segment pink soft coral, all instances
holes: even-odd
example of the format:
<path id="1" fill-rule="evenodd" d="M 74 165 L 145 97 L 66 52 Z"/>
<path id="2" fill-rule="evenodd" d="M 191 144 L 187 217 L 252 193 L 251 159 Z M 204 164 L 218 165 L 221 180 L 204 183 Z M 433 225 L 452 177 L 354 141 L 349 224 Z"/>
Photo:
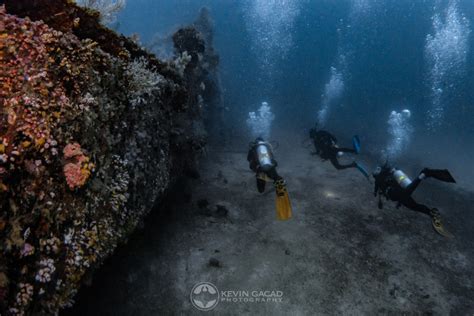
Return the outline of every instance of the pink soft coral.
<path id="1" fill-rule="evenodd" d="M 90 174 L 88 172 L 84 172 L 82 168 L 80 163 L 69 163 L 65 165 L 63 169 L 66 180 L 69 187 L 72 190 L 83 186 L 87 180 Z"/>
<path id="2" fill-rule="evenodd" d="M 76 143 L 71 143 L 73 144 L 67 144 L 63 151 L 65 160 L 66 159 L 69 159 L 83 154 L 80 144 Z"/>
<path id="3" fill-rule="evenodd" d="M 81 187 L 85 184 L 90 176 L 93 164 L 89 163 L 89 159 L 84 153 L 81 148 L 80 144 L 76 143 L 70 143 L 63 149 L 64 158 L 67 162 L 64 167 L 63 170 L 68 186 L 71 190 Z"/>

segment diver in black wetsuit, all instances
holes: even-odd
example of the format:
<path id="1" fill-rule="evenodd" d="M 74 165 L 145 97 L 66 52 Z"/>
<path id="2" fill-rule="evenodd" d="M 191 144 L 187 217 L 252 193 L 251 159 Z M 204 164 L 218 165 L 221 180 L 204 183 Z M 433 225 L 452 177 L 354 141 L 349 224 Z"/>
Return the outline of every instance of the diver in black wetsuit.
<path id="1" fill-rule="evenodd" d="M 257 184 L 257 188 L 260 193 L 265 192 L 266 177 L 272 180 L 275 182 L 283 178 L 277 174 L 276 168 L 278 164 L 274 158 L 272 148 L 270 144 L 259 137 L 255 141 L 250 143 L 247 159 L 250 169 L 256 173 Z"/>
<path id="2" fill-rule="evenodd" d="M 315 128 L 310 129 L 310 137 L 313 141 L 316 150 L 315 154 L 319 155 L 323 160 L 330 160 L 332 164 L 336 169 L 341 170 L 349 168 L 359 168 L 359 165 L 355 161 L 350 164 L 345 165 L 341 165 L 338 160 L 338 156 L 345 152 L 359 154 L 360 143 L 359 138 L 355 135 L 353 139 L 354 143 L 354 149 L 348 148 L 342 148 L 337 145 L 337 140 L 335 136 L 326 131 L 322 130 L 318 130 Z"/>
<path id="3" fill-rule="evenodd" d="M 378 205 L 381 210 L 383 206 L 381 197 L 383 196 L 388 200 L 398 202 L 397 207 L 398 208 L 402 205 L 412 210 L 429 215 L 432 219 L 433 226 L 438 233 L 447 237 L 451 237 L 451 234 L 445 230 L 442 224 L 438 209 L 434 208 L 430 208 L 425 205 L 417 203 L 412 196 L 412 194 L 416 189 L 423 179 L 431 177 L 446 182 L 456 183 L 451 174 L 446 170 L 429 169 L 427 168 L 423 169 L 415 180 L 411 181 L 405 173 L 399 169 L 393 168 L 386 163 L 384 166 L 377 168 L 373 174 L 375 181 L 374 192 L 374 196 L 379 195 L 379 201 Z"/>

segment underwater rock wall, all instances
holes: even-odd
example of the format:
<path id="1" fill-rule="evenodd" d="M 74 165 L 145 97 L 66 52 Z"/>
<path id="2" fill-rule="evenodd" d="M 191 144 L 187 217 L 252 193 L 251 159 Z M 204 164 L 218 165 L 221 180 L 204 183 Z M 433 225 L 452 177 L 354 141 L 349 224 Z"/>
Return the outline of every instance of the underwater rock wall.
<path id="1" fill-rule="evenodd" d="M 85 278 L 130 235 L 144 217 L 183 174 L 195 174 L 196 159 L 206 143 L 206 133 L 202 124 L 201 88 L 206 66 L 201 61 L 206 50 L 205 43 L 194 28 L 186 28 L 177 32 L 174 38 L 177 54 L 175 60 L 165 63 L 143 50 L 132 41 L 111 31 L 100 25 L 98 13 L 77 7 L 71 0 L 6 0 L 0 11 L 0 198 L 0 314 L 12 315 L 35 314 L 52 314 L 69 305 Z"/>
<path id="2" fill-rule="evenodd" d="M 220 57 L 214 49 L 214 27 L 210 12 L 205 6 L 200 11 L 198 17 L 193 25 L 200 34 L 206 45 L 206 49 L 202 62 L 206 70 L 203 74 L 202 82 L 204 83 L 202 92 L 201 93 L 206 105 L 204 109 L 205 113 L 205 123 L 206 129 L 209 133 L 209 142 L 216 143 L 225 141 L 227 129 L 225 122 L 225 104 L 222 89 L 221 79 L 219 71 Z"/>

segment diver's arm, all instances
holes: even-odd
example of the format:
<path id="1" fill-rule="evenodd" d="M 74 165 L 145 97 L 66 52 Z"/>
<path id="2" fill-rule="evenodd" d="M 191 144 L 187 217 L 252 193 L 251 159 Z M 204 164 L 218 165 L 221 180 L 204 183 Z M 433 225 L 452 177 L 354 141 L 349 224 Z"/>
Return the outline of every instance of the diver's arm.
<path id="1" fill-rule="evenodd" d="M 374 186 L 374 192 L 373 190 L 374 197 L 376 197 L 379 191 L 380 186 L 379 185 L 377 180 L 376 179 Z"/>
<path id="2" fill-rule="evenodd" d="M 274 166 L 275 169 L 278 165 L 277 161 L 274 159 L 272 159 L 272 163 Z"/>

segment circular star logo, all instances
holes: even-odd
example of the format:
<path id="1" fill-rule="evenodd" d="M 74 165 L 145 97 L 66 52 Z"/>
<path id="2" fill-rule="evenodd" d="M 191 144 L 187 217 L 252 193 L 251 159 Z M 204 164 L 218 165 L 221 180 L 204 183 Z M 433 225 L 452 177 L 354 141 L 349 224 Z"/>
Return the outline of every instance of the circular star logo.
<path id="1" fill-rule="evenodd" d="M 202 311 L 209 311 L 215 308 L 219 302 L 220 295 L 218 290 L 216 286 L 211 283 L 207 282 L 202 282 L 194 285 L 191 291 L 190 298 L 192 305 L 196 308 Z"/>

